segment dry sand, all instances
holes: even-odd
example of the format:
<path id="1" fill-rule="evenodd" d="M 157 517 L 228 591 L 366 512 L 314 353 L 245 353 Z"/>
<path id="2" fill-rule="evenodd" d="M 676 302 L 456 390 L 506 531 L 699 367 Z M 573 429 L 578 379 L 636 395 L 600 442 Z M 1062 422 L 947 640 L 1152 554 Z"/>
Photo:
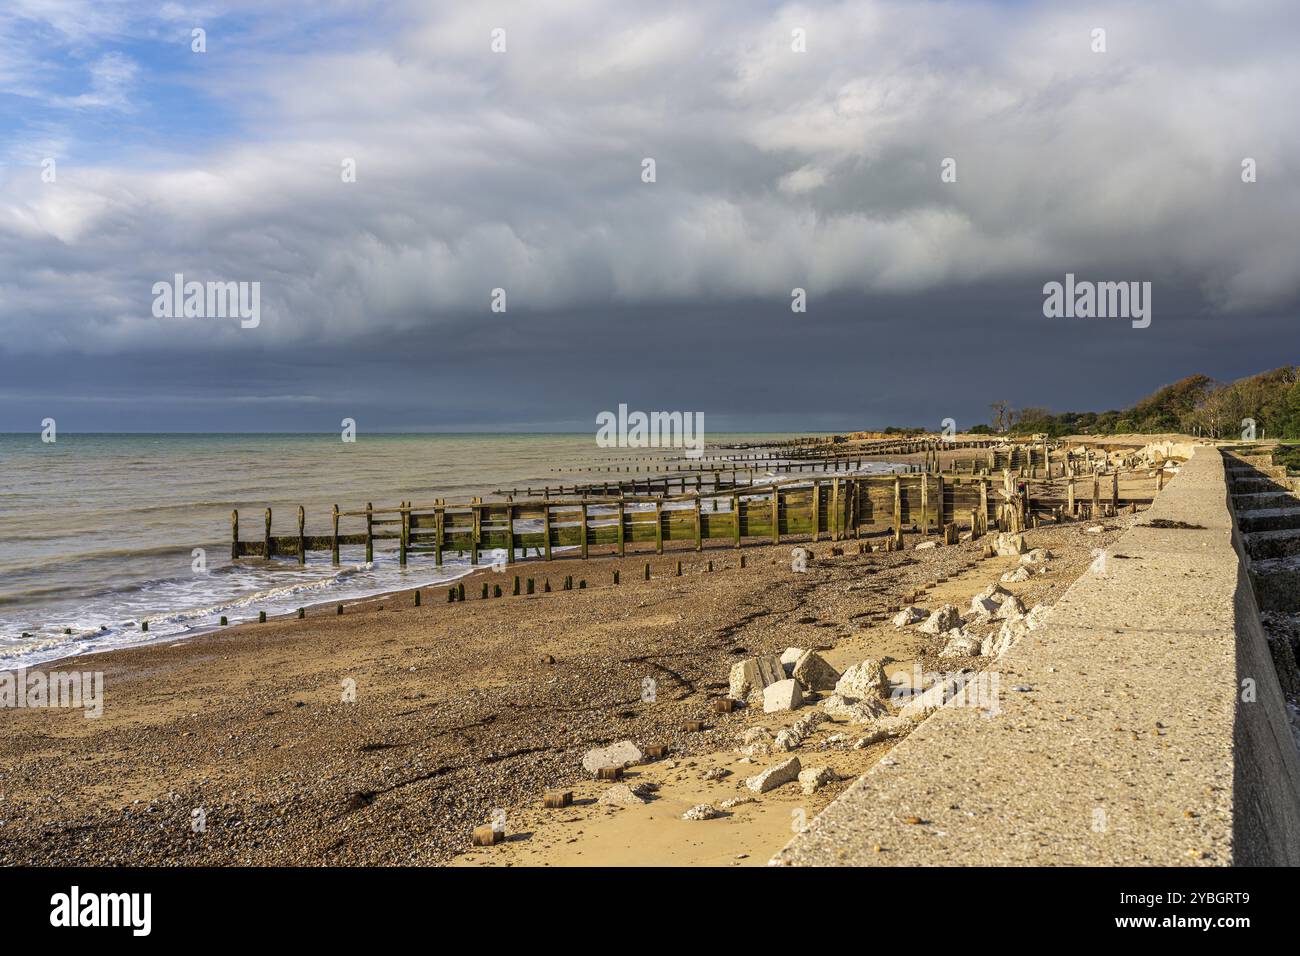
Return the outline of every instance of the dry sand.
<path id="1" fill-rule="evenodd" d="M 936 660 L 940 640 L 893 628 L 882 615 L 909 593 L 938 581 L 919 602 L 965 604 L 1016 559 L 979 559 L 984 541 L 928 550 L 858 555 L 855 541 L 841 542 L 842 556 L 823 540 L 810 574 L 789 569 L 790 545 L 517 564 L 508 574 L 481 573 L 465 580 L 468 601 L 447 605 L 445 588 L 426 589 L 419 609 L 409 591 L 350 605 L 340 618 L 332 606 L 310 610 L 306 620 L 272 620 L 170 644 L 115 651 L 42 668 L 103 670 L 106 703 L 100 720 L 70 711 L 18 709 L 0 719 L 0 862 L 32 864 L 379 864 L 762 864 L 785 842 L 801 811 L 808 819 L 890 748 L 887 742 L 862 750 L 823 745 L 828 735 L 853 729 L 827 723 L 798 753 L 806 767 L 829 765 L 848 778 L 808 797 L 789 784 L 715 821 L 681 821 L 687 806 L 743 794 L 743 779 L 777 759 L 740 763 L 735 737 L 758 723 L 776 730 L 801 714 L 713 713 L 709 701 L 726 695 L 729 666 L 746 655 L 818 647 L 840 669 L 865 657 L 892 656 L 889 671 L 982 666 L 981 659 Z M 641 807 L 612 810 L 591 802 L 609 784 L 591 781 L 579 764 L 586 749 L 623 739 L 669 745 L 670 758 L 630 770 L 628 780 L 658 783 L 656 798 Z M 1086 535 L 1082 523 L 1031 530 L 1027 541 L 1058 553 L 1048 575 L 1011 587 L 1028 605 L 1054 600 L 1132 518 L 1104 520 L 1105 535 Z M 471 851 L 470 832 L 503 809 L 509 841 Z M 540 810 L 541 793 L 554 786 L 573 789 L 579 803 L 563 810 Z M 553 593 L 509 597 L 514 574 L 552 582 Z M 502 584 L 506 597 L 480 600 L 479 580 Z M 655 702 L 641 700 L 645 677 L 657 681 Z M 733 771 L 719 782 L 702 779 L 714 765 Z M 346 680 L 356 683 L 356 702 L 341 700 Z M 689 719 L 705 719 L 702 733 L 683 729 Z M 192 825 L 196 808 L 206 815 L 202 833 Z M 575 591 L 557 589 L 572 574 Z"/>

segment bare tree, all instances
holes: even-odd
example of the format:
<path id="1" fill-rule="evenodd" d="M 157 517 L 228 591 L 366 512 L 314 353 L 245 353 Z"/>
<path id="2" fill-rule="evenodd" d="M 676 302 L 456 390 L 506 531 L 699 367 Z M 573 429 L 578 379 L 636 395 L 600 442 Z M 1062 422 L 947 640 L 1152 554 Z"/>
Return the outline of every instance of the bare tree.
<path id="1" fill-rule="evenodd" d="M 1007 432 L 1016 422 L 1018 417 L 1009 401 L 997 401 L 990 405 L 992 412 L 991 423 L 996 431 L 1000 433 Z"/>

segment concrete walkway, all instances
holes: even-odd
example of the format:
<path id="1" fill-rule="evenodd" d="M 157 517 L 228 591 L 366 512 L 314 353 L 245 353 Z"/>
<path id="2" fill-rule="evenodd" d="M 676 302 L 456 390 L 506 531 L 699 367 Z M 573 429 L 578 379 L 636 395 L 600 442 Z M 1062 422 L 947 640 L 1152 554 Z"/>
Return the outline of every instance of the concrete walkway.
<path id="1" fill-rule="evenodd" d="M 1029 633 L 989 668 L 999 676 L 998 713 L 952 704 L 935 713 L 816 818 L 772 862 L 806 865 L 1300 864 L 1300 765 L 1234 530 L 1221 454 L 1202 446 L 1132 530 L 1108 553 L 1104 573 L 1087 572 L 1061 598 L 1043 628 Z M 1204 526 L 1200 529 L 1159 529 L 1146 526 L 1157 517 Z M 1242 695 L 1241 686 L 1251 680 L 1256 693 Z"/>

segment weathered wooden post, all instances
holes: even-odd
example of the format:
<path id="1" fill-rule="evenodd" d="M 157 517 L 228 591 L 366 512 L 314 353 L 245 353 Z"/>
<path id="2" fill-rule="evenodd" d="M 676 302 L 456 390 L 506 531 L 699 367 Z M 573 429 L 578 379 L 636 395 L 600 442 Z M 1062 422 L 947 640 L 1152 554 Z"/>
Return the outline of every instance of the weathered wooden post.
<path id="1" fill-rule="evenodd" d="M 443 562 L 443 552 L 445 540 L 445 510 L 443 506 L 443 499 L 436 499 L 435 504 L 435 566 L 441 566 Z"/>
<path id="2" fill-rule="evenodd" d="M 654 502 L 655 526 L 655 542 L 656 554 L 663 555 L 663 494 L 657 496 Z"/>
<path id="3" fill-rule="evenodd" d="M 405 567 L 407 563 L 409 518 L 410 514 L 407 501 L 403 500 L 399 506 L 399 566 Z"/>
<path id="4" fill-rule="evenodd" d="M 775 545 L 780 543 L 779 524 L 779 500 L 780 492 L 778 487 L 773 485 L 772 489 L 771 512 L 772 534 L 772 543 Z"/>
<path id="5" fill-rule="evenodd" d="M 830 527 L 831 540 L 836 541 L 841 538 L 843 525 L 842 512 L 841 478 L 836 477 L 832 479 Z"/>
<path id="6" fill-rule="evenodd" d="M 299 564 L 304 565 L 306 560 L 305 517 L 305 511 L 303 506 L 299 505 L 297 513 L 298 529 L 298 540 Z"/>
<path id="7" fill-rule="evenodd" d="M 1110 494 L 1111 500 L 1111 510 L 1113 515 L 1118 515 L 1118 467 L 1112 473 L 1111 490 Z"/>
<path id="8" fill-rule="evenodd" d="M 231 511 L 231 532 L 232 536 L 231 543 L 231 560 L 238 560 L 240 556 L 239 549 L 239 534 L 238 513 L 237 509 Z"/>
<path id="9" fill-rule="evenodd" d="M 820 507 L 820 481 L 814 478 L 812 485 L 811 517 L 812 531 L 812 541 L 816 543 L 819 539 Z"/>
<path id="10" fill-rule="evenodd" d="M 584 560 L 588 558 L 588 506 L 584 498 L 580 506 L 580 512 L 579 535 L 580 540 L 581 556 Z"/>
<path id="11" fill-rule="evenodd" d="M 921 530 L 923 535 L 928 536 L 929 532 L 929 514 L 928 491 L 928 467 L 927 471 L 922 473 L 920 480 L 921 524 Z"/>
<path id="12" fill-rule="evenodd" d="M 1164 478 L 1164 471 L 1163 462 L 1161 462 L 1156 474 L 1156 488 L 1157 492 L 1163 490 Z"/>
<path id="13" fill-rule="evenodd" d="M 893 535 L 896 544 L 901 543 L 902 539 L 902 512 L 901 489 L 901 480 L 899 476 L 895 474 L 893 485 Z"/>
<path id="14" fill-rule="evenodd" d="M 620 490 L 620 497 L 617 507 L 617 527 L 616 531 L 617 543 L 617 552 L 619 557 L 625 557 L 625 502 L 623 498 L 624 491 Z"/>
<path id="15" fill-rule="evenodd" d="M 272 510 L 268 507 L 265 511 L 264 553 L 264 557 L 269 560 L 273 553 L 273 545 L 271 529 L 272 523 Z"/>
<path id="16" fill-rule="evenodd" d="M 513 497 L 510 497 L 505 508 L 506 516 L 505 543 L 505 548 L 507 556 L 507 563 L 513 564 L 515 560 L 514 552 L 515 548 L 514 533 L 514 528 L 515 506 L 513 503 Z"/>
<path id="17" fill-rule="evenodd" d="M 1072 518 L 1076 516 L 1075 481 L 1073 477 L 1067 477 L 1066 481 L 1067 495 L 1067 514 Z"/>
<path id="18" fill-rule="evenodd" d="M 331 554 L 331 561 L 333 566 L 337 566 L 340 564 L 339 525 L 339 506 L 335 503 L 332 507 L 332 531 Z"/>
<path id="19" fill-rule="evenodd" d="M 366 527 L 365 550 L 365 559 L 367 563 L 373 563 L 373 504 L 368 502 L 366 508 Z"/>
<path id="20" fill-rule="evenodd" d="M 741 547 L 741 523 L 740 500 L 739 494 L 733 491 L 730 503 L 733 516 L 734 540 L 734 546 L 737 548 Z"/>
<path id="21" fill-rule="evenodd" d="M 695 550 L 698 552 L 702 550 L 702 522 L 700 492 L 697 480 L 693 505 L 693 523 Z"/>
<path id="22" fill-rule="evenodd" d="M 1094 521 L 1100 516 L 1100 483 L 1098 474 L 1094 471 L 1093 478 L 1093 488 L 1092 495 L 1091 516 Z"/>
<path id="23" fill-rule="evenodd" d="M 472 529 L 471 552 L 471 564 L 476 566 L 479 562 L 479 554 L 481 538 L 482 512 L 481 498 L 475 496 L 472 500 Z"/>
<path id="24" fill-rule="evenodd" d="M 947 517 L 945 506 L 945 480 L 941 473 L 936 477 L 937 485 L 937 497 L 935 509 L 936 513 L 936 521 L 937 527 L 941 527 L 946 523 Z"/>
<path id="25" fill-rule="evenodd" d="M 987 534 L 988 530 L 988 495 L 989 481 L 986 479 L 981 479 L 979 483 L 980 501 L 979 507 L 980 523 L 980 535 Z"/>
<path id="26" fill-rule="evenodd" d="M 552 558 L 551 511 L 551 504 L 548 498 L 544 501 L 543 524 L 544 552 L 544 559 L 549 562 Z"/>

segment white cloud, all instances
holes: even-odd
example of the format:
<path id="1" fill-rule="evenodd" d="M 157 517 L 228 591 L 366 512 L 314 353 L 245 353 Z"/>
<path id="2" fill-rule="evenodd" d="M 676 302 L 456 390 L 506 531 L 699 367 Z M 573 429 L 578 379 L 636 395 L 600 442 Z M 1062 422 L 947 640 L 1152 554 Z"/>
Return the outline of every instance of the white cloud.
<path id="1" fill-rule="evenodd" d="M 855 3 L 763 9 L 750 4 L 615 6 L 583 1 L 532 8 L 486 4 L 399 7 L 390 33 L 359 34 L 347 49 L 253 46 L 209 59 L 204 88 L 239 117 L 245 133 L 204 158 L 158 172 L 125 167 L 81 169 L 52 186 L 33 186 L 38 171 L 12 171 L 0 181 L 0 321 L 27 329 L 5 348 L 116 350 L 175 337 L 178 347 L 248 341 L 222 325 L 161 326 L 149 317 L 150 284 L 179 270 L 198 278 L 263 282 L 262 343 L 329 342 L 411 328 L 486 309 L 490 288 L 506 287 L 512 311 L 783 296 L 796 284 L 813 294 L 918 291 L 958 282 L 1023 281 L 1031 302 L 1045 277 L 1089 273 L 1200 284 L 1212 307 L 1227 312 L 1278 306 L 1300 296 L 1300 253 L 1291 238 L 1300 203 L 1296 130 L 1289 113 L 1300 71 L 1291 54 L 1300 26 L 1282 4 L 1255 3 L 1249 25 L 1231 8 L 1207 1 L 1178 10 L 1110 4 L 1079 14 L 1050 5 Z M 136 74 L 129 60 L 103 57 L 85 104 L 125 109 Z M 1241 184 L 1238 162 L 1248 154 L 1260 160 L 1260 183 Z M 1089 29 L 1104 22 L 1111 52 L 1088 52 Z M 488 30 L 507 28 L 509 53 L 489 53 Z M 789 51 L 790 28 L 807 29 L 809 53 Z M 958 183 L 940 183 L 940 160 L 957 159 Z M 640 182 L 642 157 L 657 159 L 658 183 Z M 340 182 L 341 158 L 357 159 L 358 182 Z"/>

